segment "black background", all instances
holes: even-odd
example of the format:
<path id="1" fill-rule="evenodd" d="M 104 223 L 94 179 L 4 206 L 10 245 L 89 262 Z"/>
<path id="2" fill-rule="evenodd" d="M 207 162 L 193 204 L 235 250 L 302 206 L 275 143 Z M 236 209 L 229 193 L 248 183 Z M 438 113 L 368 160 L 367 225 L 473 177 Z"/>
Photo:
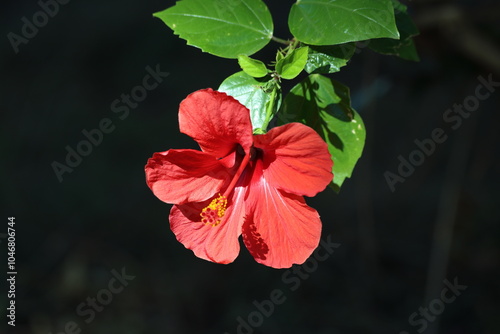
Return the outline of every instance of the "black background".
<path id="1" fill-rule="evenodd" d="M 197 258 L 176 241 L 167 224 L 170 206 L 157 200 L 145 184 L 143 167 L 152 153 L 173 148 L 196 148 L 194 141 L 178 132 L 177 113 L 179 103 L 189 92 L 208 87 L 217 88 L 224 78 L 239 70 L 236 61 L 214 57 L 187 45 L 151 14 L 173 5 L 175 1 L 72 1 L 59 7 L 59 12 L 15 53 L 7 37 L 10 32 L 21 34 L 22 16 L 30 19 L 40 8 L 36 1 L 4 2 L 1 14 L 1 97 L 0 101 L 1 199 L 0 233 L 7 232 L 7 217 L 16 216 L 16 327 L 7 326 L 6 239 L 1 239 L 2 268 L 1 321 L 8 333 L 60 333 L 73 321 L 83 333 L 237 333 L 238 317 L 246 320 L 257 309 L 253 302 L 267 300 L 274 289 L 282 291 L 286 300 L 252 330 L 256 333 L 417 333 L 423 324 L 412 326 L 407 318 L 441 296 L 444 278 L 468 287 L 430 323 L 424 333 L 497 333 L 500 326 L 499 285 L 500 236 L 498 123 L 500 94 L 496 91 L 454 131 L 443 119 L 444 112 L 474 93 L 480 75 L 500 82 L 499 7 L 496 1 L 415 1 L 408 4 L 422 34 L 415 39 L 422 61 L 415 63 L 361 49 L 341 72 L 331 76 L 350 86 L 354 105 L 366 123 L 367 140 L 364 154 L 338 196 L 329 189 L 307 202 L 322 214 L 323 237 L 341 245 L 297 286 L 282 280 L 286 270 L 277 270 L 257 264 L 244 248 L 233 265 L 217 265 Z M 443 128 L 448 138 L 392 193 L 383 174 L 387 171 L 397 173 L 400 155 L 407 158 L 416 148 L 413 140 L 429 138 L 434 128 Z M 96 129 L 103 118 L 112 119 L 115 129 L 59 183 L 51 163 L 64 163 L 68 145 L 74 149 L 84 137 L 82 131 Z M 143 82 L 147 66 L 158 67 L 170 75 L 122 120 L 111 109 L 111 102 Z M 76 308 L 108 287 L 114 269 L 135 276 L 92 320 L 77 313 Z M 289 38 L 286 20 L 292 1 L 267 1 L 275 22 L 275 36 Z M 254 57 L 270 63 L 278 45 L 272 42 Z"/>

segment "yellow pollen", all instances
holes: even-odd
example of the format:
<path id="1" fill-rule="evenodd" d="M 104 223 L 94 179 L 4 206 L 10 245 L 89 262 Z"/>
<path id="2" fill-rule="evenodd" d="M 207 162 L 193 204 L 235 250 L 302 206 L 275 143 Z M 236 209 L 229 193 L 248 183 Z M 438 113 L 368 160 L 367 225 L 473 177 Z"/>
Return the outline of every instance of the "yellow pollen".
<path id="1" fill-rule="evenodd" d="M 223 217 L 225 213 L 227 204 L 227 198 L 219 194 L 219 196 L 211 201 L 211 202 L 208 206 L 204 208 L 200 214 L 201 218 L 201 222 L 208 225 L 212 225 L 214 227 L 220 224 Z"/>

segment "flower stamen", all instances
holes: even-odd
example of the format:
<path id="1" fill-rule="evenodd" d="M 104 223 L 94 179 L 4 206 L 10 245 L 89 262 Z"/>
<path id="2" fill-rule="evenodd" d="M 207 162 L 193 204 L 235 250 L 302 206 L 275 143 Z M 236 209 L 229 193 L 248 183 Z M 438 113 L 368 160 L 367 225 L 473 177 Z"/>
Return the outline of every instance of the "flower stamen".
<path id="1" fill-rule="evenodd" d="M 246 154 L 231 181 L 231 182 L 227 188 L 223 195 L 224 197 L 228 197 L 233 190 L 237 182 L 248 164 L 252 155 L 253 149 L 252 147 L 251 154 Z"/>
<path id="2" fill-rule="evenodd" d="M 200 214 L 201 218 L 201 222 L 207 225 L 211 225 L 213 227 L 218 226 L 221 222 L 226 210 L 227 202 L 227 198 L 224 196 L 219 194 L 218 198 L 214 198 L 208 206 L 204 208 Z"/>
<path id="3" fill-rule="evenodd" d="M 246 154 L 226 190 L 223 195 L 220 195 L 212 200 L 210 204 L 202 210 L 200 214 L 201 218 L 201 222 L 207 225 L 210 225 L 214 227 L 219 225 L 225 213 L 227 205 L 227 199 L 233 190 L 236 184 L 249 162 L 253 152 L 253 147 L 251 153 L 252 154 Z"/>

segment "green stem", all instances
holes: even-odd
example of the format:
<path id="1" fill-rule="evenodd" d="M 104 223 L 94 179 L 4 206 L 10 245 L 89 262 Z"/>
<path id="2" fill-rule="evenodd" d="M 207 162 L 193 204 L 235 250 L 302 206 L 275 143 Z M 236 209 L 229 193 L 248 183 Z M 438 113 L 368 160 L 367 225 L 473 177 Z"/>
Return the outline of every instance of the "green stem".
<path id="1" fill-rule="evenodd" d="M 279 43 L 286 45 L 290 45 L 291 43 L 291 41 L 283 39 L 273 36 L 272 35 L 272 40 Z"/>
<path id="2" fill-rule="evenodd" d="M 262 130 L 267 131 L 267 128 L 272 118 L 273 114 L 274 107 L 276 102 L 277 92 L 278 88 L 275 84 L 271 93 L 270 100 L 268 106 L 266 110 L 266 117 L 262 125 Z"/>
<path id="3" fill-rule="evenodd" d="M 298 40 L 294 39 L 293 39 L 289 41 L 288 46 L 289 47 L 285 48 L 287 57 L 290 54 L 299 46 L 300 42 Z"/>

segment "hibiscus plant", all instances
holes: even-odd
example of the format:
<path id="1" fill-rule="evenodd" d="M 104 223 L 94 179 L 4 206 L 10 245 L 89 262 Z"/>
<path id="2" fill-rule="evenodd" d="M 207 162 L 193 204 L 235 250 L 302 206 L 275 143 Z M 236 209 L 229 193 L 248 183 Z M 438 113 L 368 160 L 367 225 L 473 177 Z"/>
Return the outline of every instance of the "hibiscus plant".
<path id="1" fill-rule="evenodd" d="M 181 0 L 171 7 L 153 15 L 160 19 L 187 43 L 215 56 L 237 60 L 242 70 L 227 77 L 216 90 L 209 88 L 198 90 L 188 96 L 180 103 L 179 114 L 180 131 L 192 137 L 199 145 L 201 150 L 173 149 L 154 154 L 145 167 L 147 184 L 160 200 L 173 204 L 170 214 L 170 226 L 179 241 L 200 258 L 218 263 L 231 263 L 239 253 L 239 235 L 257 262 L 277 269 L 303 263 L 318 245 L 321 234 L 321 223 L 318 212 L 305 203 L 303 196 L 314 196 L 329 186 L 338 193 L 346 178 L 350 177 L 357 161 L 362 154 L 366 132 L 361 116 L 351 107 L 349 88 L 325 75 L 338 72 L 356 52 L 356 42 L 365 41 L 364 45 L 378 53 L 395 55 L 410 60 L 419 60 L 412 39 L 418 32 L 407 12 L 407 7 L 396 0 L 298 0 L 292 4 L 288 17 L 288 25 L 292 38 L 284 40 L 273 35 L 273 21 L 267 5 L 262 0 Z M 272 62 L 267 64 L 251 56 L 272 41 L 280 45 Z M 285 94 L 281 86 L 282 81 L 295 79 L 305 70 L 306 76 Z"/>

